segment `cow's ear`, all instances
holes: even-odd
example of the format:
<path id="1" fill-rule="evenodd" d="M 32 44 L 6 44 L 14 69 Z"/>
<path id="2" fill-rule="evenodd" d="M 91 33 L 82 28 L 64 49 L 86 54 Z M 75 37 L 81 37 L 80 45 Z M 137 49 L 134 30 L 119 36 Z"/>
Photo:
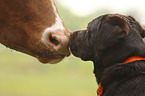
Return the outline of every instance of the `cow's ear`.
<path id="1" fill-rule="evenodd" d="M 106 23 L 108 23 L 112 29 L 112 36 L 115 35 L 117 40 L 117 37 L 119 39 L 123 38 L 127 36 L 129 32 L 129 28 L 128 23 L 122 18 L 117 16 L 114 16 L 106 18 Z"/>

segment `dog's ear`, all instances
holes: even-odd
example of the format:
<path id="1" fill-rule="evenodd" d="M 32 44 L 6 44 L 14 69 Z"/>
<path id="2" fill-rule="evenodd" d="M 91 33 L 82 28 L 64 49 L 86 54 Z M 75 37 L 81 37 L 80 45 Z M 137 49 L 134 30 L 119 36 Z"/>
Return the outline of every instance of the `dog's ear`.
<path id="1" fill-rule="evenodd" d="M 126 21 L 122 18 L 118 16 L 114 16 L 106 18 L 106 23 L 107 23 L 112 26 L 109 27 L 112 27 L 112 30 L 109 30 L 113 32 L 110 34 L 115 35 L 117 36 L 116 40 L 118 38 L 119 39 L 123 38 L 127 36 L 129 32 L 129 27 Z"/>
<path id="2" fill-rule="evenodd" d="M 124 39 L 124 38 L 128 36 L 130 28 L 129 30 L 129 28 L 128 24 L 125 20 L 118 16 L 112 16 L 110 17 L 106 17 L 102 22 L 100 26 L 99 33 L 101 35 L 98 35 L 99 37 L 98 36 L 99 40 L 98 41 L 101 47 L 101 49 L 104 48 L 102 49 L 110 47 L 118 43 Z"/>

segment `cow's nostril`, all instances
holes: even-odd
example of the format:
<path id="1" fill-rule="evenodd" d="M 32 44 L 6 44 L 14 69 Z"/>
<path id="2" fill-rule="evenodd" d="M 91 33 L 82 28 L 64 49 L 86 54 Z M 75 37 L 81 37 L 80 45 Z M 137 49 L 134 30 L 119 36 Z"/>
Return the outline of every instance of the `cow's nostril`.
<path id="1" fill-rule="evenodd" d="M 51 33 L 48 35 L 48 39 L 49 43 L 50 44 L 54 46 L 57 46 L 60 42 L 59 43 L 59 38 L 56 37 L 58 36 L 56 36 Z"/>
<path id="2" fill-rule="evenodd" d="M 59 42 L 56 37 L 49 36 L 49 38 L 50 42 L 56 45 L 60 44 L 59 43 Z"/>

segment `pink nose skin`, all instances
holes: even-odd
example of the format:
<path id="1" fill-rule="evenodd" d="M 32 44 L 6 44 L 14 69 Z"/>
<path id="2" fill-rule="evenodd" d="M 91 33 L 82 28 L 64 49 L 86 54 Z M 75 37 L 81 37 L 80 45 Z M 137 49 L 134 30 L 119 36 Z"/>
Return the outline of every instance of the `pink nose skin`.
<path id="1" fill-rule="evenodd" d="M 61 42 L 61 39 L 56 35 L 51 32 L 52 33 L 49 33 L 46 39 L 47 39 L 47 43 L 54 47 L 58 46 Z"/>
<path id="2" fill-rule="evenodd" d="M 61 32 L 52 33 L 54 32 L 49 32 L 46 38 L 47 44 L 53 47 L 53 48 L 57 53 L 58 54 L 62 54 L 66 56 L 69 56 L 70 54 L 68 47 L 69 37 L 70 36 L 65 34 Z"/>
<path id="3" fill-rule="evenodd" d="M 69 44 L 69 37 L 70 33 L 68 33 L 68 36 L 65 31 L 61 31 L 53 32 L 49 31 L 51 32 L 46 32 L 48 33 L 44 35 L 42 41 L 46 46 L 50 51 L 51 49 L 51 52 L 43 56 L 44 55 L 37 56 L 38 60 L 43 63 L 46 63 L 55 64 L 61 61 L 65 56 L 69 56 L 70 54 L 69 47 L 68 42 Z"/>

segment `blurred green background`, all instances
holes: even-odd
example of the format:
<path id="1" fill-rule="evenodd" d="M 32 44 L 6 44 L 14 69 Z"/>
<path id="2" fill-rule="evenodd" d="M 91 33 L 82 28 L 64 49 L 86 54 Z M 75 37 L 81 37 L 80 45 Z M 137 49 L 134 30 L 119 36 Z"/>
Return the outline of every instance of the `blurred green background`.
<path id="1" fill-rule="evenodd" d="M 58 64 L 56 65 L 44 65 L 37 61 L 37 59 L 31 57 L 24 54 L 17 52 L 9 50 L 11 49 L 6 49 L 5 47 L 1 45 L 0 54 L 0 96 L 96 96 L 96 86 L 95 79 L 93 73 L 93 66 L 91 62 L 83 62 L 79 59 L 76 58 L 72 56 L 67 58 Z"/>
<path id="2" fill-rule="evenodd" d="M 36 59 L 32 57 L 22 53 L 14 51 L 2 45 L 0 45 L 0 96 L 96 96 L 96 92 L 97 86 L 95 77 L 93 73 L 93 63 L 88 61 L 88 62 L 81 61 L 80 59 L 73 56 L 71 56 L 66 58 L 61 62 L 59 64 L 53 65 L 46 64 L 46 65 L 42 64 Z M 93 13 L 87 16 L 80 17 L 75 15 L 69 10 L 65 7 L 59 4 L 60 3 L 56 0 L 55 0 L 59 13 L 61 17 L 68 29 L 72 31 L 76 30 L 85 29 L 88 23 L 89 22 L 96 17 L 103 14 L 110 13 L 112 12 L 108 9 L 104 9 Z M 138 17 L 140 17 L 138 15 L 133 12 L 128 12 L 128 14 Z"/>

